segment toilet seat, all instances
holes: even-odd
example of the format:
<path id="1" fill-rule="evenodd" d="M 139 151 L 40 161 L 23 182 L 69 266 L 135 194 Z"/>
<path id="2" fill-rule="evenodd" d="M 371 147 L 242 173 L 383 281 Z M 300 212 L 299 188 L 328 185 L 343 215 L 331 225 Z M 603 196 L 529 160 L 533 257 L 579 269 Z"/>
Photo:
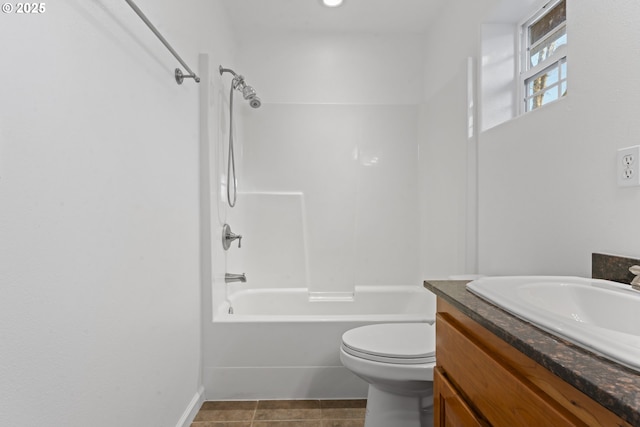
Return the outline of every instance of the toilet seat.
<path id="1" fill-rule="evenodd" d="M 342 337 L 342 347 L 345 352 L 355 357 L 376 362 L 405 365 L 430 364 L 435 363 L 435 327 L 427 323 L 396 323 L 392 324 L 379 324 L 360 327 L 345 332 Z"/>

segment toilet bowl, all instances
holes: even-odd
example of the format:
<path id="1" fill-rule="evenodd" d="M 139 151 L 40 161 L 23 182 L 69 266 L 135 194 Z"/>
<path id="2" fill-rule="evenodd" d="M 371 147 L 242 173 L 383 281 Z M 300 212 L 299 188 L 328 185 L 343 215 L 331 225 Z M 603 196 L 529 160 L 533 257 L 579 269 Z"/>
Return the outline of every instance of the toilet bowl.
<path id="1" fill-rule="evenodd" d="M 369 325 L 349 330 L 343 334 L 340 352 L 340 360 L 345 367 L 369 384 L 365 422 L 365 427 L 433 427 L 433 371 L 435 364 L 435 326 L 427 323 L 397 323 Z"/>

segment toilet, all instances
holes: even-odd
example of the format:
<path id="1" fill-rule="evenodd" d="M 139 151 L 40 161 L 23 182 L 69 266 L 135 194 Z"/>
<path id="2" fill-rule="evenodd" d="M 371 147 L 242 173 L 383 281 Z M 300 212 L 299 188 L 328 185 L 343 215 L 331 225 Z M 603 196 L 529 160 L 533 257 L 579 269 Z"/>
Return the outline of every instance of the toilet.
<path id="1" fill-rule="evenodd" d="M 340 360 L 345 367 L 369 384 L 366 410 L 365 427 L 433 427 L 433 370 L 435 366 L 435 326 L 427 323 L 395 323 L 369 325 L 349 330 L 343 334 L 340 352 Z"/>

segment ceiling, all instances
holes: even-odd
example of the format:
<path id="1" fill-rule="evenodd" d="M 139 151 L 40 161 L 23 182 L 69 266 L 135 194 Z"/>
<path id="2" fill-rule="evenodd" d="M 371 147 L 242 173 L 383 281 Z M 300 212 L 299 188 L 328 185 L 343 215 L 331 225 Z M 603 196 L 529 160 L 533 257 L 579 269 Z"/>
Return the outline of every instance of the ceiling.
<path id="1" fill-rule="evenodd" d="M 405 33 L 423 33 L 436 17 L 440 8 L 448 0 L 346 0 L 342 6 L 335 8 L 328 8 L 321 5 L 319 0 L 223 0 L 230 17 L 232 26 L 246 37 L 267 33 L 316 32 Z"/>

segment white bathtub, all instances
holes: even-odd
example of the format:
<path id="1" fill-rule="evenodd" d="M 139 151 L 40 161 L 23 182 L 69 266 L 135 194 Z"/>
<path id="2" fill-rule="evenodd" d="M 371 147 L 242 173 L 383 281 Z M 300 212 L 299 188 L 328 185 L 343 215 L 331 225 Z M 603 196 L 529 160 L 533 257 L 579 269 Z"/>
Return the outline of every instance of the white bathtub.
<path id="1" fill-rule="evenodd" d="M 342 334 L 349 329 L 374 323 L 411 322 L 433 322 L 435 314 L 435 296 L 420 286 L 357 287 L 352 299 L 311 299 L 306 288 L 240 290 L 230 295 L 229 300 L 215 308 L 213 320 L 205 329 L 204 374 L 207 399 L 316 399 L 365 398 L 368 385 L 344 368 L 339 359 L 339 348 Z M 228 313 L 231 306 L 233 314 Z"/>

